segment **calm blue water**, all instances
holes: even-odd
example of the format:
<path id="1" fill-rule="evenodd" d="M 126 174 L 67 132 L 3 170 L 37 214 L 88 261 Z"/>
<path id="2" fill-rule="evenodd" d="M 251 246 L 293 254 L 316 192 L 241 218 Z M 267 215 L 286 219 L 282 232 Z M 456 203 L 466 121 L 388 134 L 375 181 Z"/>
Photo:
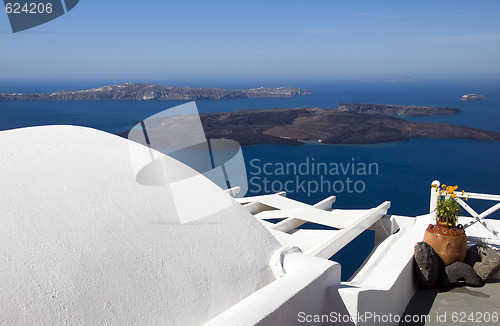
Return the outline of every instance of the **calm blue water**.
<path id="1" fill-rule="evenodd" d="M 261 183 L 265 180 L 277 191 L 289 180 L 289 197 L 310 203 L 314 203 L 332 194 L 337 196 L 336 208 L 369 208 L 388 200 L 392 202 L 390 213 L 414 216 L 428 212 L 430 183 L 435 179 L 469 191 L 500 194 L 500 144 L 485 141 L 447 139 L 416 139 L 408 142 L 360 146 L 330 145 L 312 144 L 296 147 L 265 145 L 243 148 L 250 180 L 249 195 L 265 193 Z M 349 83 L 331 82 L 319 84 L 297 83 L 290 86 L 302 87 L 312 91 L 313 95 L 292 98 L 244 99 L 209 101 L 197 101 L 198 108 L 201 113 L 232 111 L 246 109 L 313 107 L 331 108 L 337 106 L 339 102 L 355 102 L 459 107 L 464 113 L 453 116 L 406 118 L 415 121 L 434 121 L 500 131 L 500 83 L 466 83 L 462 82 L 420 83 Z M 184 103 L 184 101 L 74 102 L 0 102 L 0 130 L 39 125 L 56 124 L 69 124 L 87 126 L 114 133 L 128 130 L 138 121 L 163 110 Z M 357 167 L 370 164 L 378 168 L 369 175 L 357 170 L 353 173 L 334 175 L 330 173 L 314 176 L 310 173 L 297 179 L 295 175 L 278 175 L 275 170 L 268 175 L 262 172 L 257 174 L 264 164 L 276 168 L 278 163 L 296 165 L 307 161 L 316 163 L 344 165 L 355 163 Z M 333 258 L 343 264 L 343 280 L 352 274 L 373 247 L 373 236 L 370 231 L 365 233 Z M 102 85 L 86 83 L 66 85 L 60 84 L 4 84 L 0 83 L 0 92 L 42 92 L 60 89 L 79 89 Z M 459 101 L 460 96 L 467 93 L 480 93 L 487 97 L 486 101 L 468 102 Z M 300 185 L 301 181 L 309 181 L 324 185 L 323 190 L 305 191 Z M 478 210 L 487 208 L 491 203 L 477 203 Z M 349 179 L 352 187 L 357 181 L 357 189 L 348 189 Z M 237 87 L 256 87 L 260 85 L 237 85 Z M 335 188 L 325 186 L 328 182 L 335 183 Z"/>

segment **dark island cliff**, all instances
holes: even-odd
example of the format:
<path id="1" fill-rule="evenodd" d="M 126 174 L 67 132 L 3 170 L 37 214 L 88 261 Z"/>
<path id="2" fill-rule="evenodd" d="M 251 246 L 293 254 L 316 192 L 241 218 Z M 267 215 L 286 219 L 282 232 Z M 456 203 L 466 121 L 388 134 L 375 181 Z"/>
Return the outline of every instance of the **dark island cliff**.
<path id="1" fill-rule="evenodd" d="M 307 95 L 312 93 L 299 88 L 289 87 L 267 88 L 262 87 L 242 90 L 236 90 L 212 88 L 179 87 L 169 86 L 162 86 L 151 84 L 128 83 L 123 85 L 105 86 L 88 90 L 70 91 L 58 91 L 51 93 L 42 93 L 28 94 L 18 93 L 0 94 L 0 101 L 36 101 L 55 100 L 76 101 L 111 100 L 190 100 L 217 99 L 252 98 L 261 97 L 291 97 L 299 95 Z"/>
<path id="2" fill-rule="evenodd" d="M 338 108 L 339 112 L 347 112 L 369 114 L 380 114 L 396 116 L 423 116 L 446 115 L 451 115 L 460 113 L 462 109 L 449 107 L 436 107 L 420 106 L 398 105 L 378 104 L 350 103 L 346 104 L 341 102 Z"/>
<path id="3" fill-rule="evenodd" d="M 500 141 L 500 132 L 482 130 L 468 127 L 451 125 L 439 123 L 412 122 L 399 118 L 383 114 L 366 114 L 341 111 L 337 109 L 303 108 L 290 109 L 248 110 L 232 112 L 205 114 L 201 115 L 201 119 L 207 138 L 224 138 L 236 140 L 243 146 L 254 145 L 268 143 L 288 145 L 300 145 L 307 141 L 319 141 L 326 144 L 369 144 L 398 141 L 405 141 L 415 138 L 423 137 L 430 138 L 464 138 L 495 141 Z"/>

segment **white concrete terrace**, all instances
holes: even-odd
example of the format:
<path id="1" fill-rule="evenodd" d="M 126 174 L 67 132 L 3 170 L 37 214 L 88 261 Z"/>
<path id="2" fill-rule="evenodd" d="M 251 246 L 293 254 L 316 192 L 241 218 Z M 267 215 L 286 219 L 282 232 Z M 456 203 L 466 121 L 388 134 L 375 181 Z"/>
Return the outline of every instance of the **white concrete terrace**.
<path id="1" fill-rule="evenodd" d="M 278 195 L 240 200 L 244 207 L 214 184 L 188 167 L 157 152 L 151 158 L 150 150 L 141 145 L 116 136 L 88 128 L 69 126 L 46 126 L 0 132 L 0 281 L 0 324 L 15 325 L 135 324 L 220 325 L 288 325 L 299 324 L 298 314 L 322 315 L 334 313 L 356 317 L 357 313 L 401 314 L 415 291 L 415 278 L 413 268 L 413 245 L 420 240 L 432 216 L 406 217 L 387 214 L 388 203 L 369 210 L 331 210 L 332 197 L 312 206 L 290 200 Z M 340 282 L 340 265 L 321 257 L 327 257 L 368 227 L 376 230 L 377 247 L 361 269 L 350 282 Z M 160 173 L 176 170 L 175 185 L 146 186 L 137 182 L 130 152 L 144 153 L 144 166 L 158 161 L 165 169 L 153 170 Z M 308 221 L 332 226 L 331 233 L 314 233 L 316 243 L 303 241 L 311 232 L 296 228 Z M 466 229 L 470 237 L 491 238 L 491 233 L 479 222 Z M 281 215 L 282 224 L 266 224 L 264 219 Z M 500 229 L 500 221 L 487 220 L 493 228 Z M 462 218 L 460 223 L 469 223 L 473 218 Z M 279 238 L 277 232 L 290 235 Z M 185 214 L 183 223 L 179 216 Z"/>

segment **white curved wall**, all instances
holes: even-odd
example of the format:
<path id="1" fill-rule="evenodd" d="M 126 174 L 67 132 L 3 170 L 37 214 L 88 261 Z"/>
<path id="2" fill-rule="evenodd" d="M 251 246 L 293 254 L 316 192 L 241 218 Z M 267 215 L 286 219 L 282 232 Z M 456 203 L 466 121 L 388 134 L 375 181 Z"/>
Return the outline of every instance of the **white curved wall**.
<path id="1" fill-rule="evenodd" d="M 194 214 L 204 210 L 217 212 L 201 220 L 190 219 L 191 223 L 180 224 L 171 194 L 165 187 L 144 186 L 136 182 L 130 161 L 129 147 L 142 146 L 103 132 L 87 128 L 67 126 L 49 126 L 0 132 L 0 292 L 0 324 L 31 324 L 60 325 L 89 324 L 198 324 L 211 319 L 274 279 L 268 265 L 271 256 L 280 247 L 276 240 L 248 213 L 207 179 L 199 178 L 193 190 L 194 196 L 183 196 L 184 214 Z M 219 212 L 213 207 L 224 207 Z"/>

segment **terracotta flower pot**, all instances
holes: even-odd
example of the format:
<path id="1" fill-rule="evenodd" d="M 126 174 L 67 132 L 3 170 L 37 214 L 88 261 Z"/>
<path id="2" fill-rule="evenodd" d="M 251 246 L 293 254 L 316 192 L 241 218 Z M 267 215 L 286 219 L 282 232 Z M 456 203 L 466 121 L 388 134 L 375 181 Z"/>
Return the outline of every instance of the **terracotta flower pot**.
<path id="1" fill-rule="evenodd" d="M 467 240 L 465 232 L 463 228 L 455 227 L 451 227 L 446 225 L 434 224 L 429 224 L 428 228 L 426 229 L 423 241 L 429 244 L 435 251 L 440 258 L 440 263 L 445 266 L 457 261 L 463 262 L 466 256 L 467 244 Z"/>

